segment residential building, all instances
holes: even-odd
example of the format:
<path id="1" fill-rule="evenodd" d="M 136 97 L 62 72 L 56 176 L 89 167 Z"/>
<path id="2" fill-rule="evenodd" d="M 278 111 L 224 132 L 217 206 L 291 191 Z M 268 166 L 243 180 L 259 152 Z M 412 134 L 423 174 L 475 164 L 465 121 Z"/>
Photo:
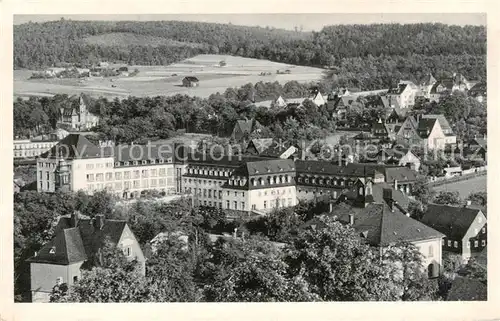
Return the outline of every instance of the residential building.
<path id="1" fill-rule="evenodd" d="M 394 165 L 401 166 L 405 166 L 417 172 L 421 165 L 421 161 L 410 149 L 406 148 L 402 148 L 398 149 L 384 149 L 379 151 L 376 155 L 376 162 L 380 164 Z"/>
<path id="2" fill-rule="evenodd" d="M 195 87 L 199 86 L 199 79 L 195 77 L 189 76 L 188 76 L 184 78 L 183 77 L 182 84 L 185 87 Z"/>
<path id="3" fill-rule="evenodd" d="M 249 140 L 251 134 L 255 131 L 259 131 L 261 126 L 259 122 L 257 120 L 253 119 L 246 119 L 242 120 L 237 120 L 232 132 L 231 137 L 233 139 L 238 142 L 240 142 L 244 140 Z"/>
<path id="4" fill-rule="evenodd" d="M 287 106 L 287 104 L 285 100 L 284 100 L 282 96 L 279 96 L 274 102 L 274 106 L 276 107 L 283 108 Z"/>
<path id="5" fill-rule="evenodd" d="M 69 108 L 60 108 L 60 114 L 61 116 L 58 124 L 61 128 L 71 130 L 81 130 L 79 131 L 87 130 L 94 127 L 98 125 L 99 121 L 98 116 L 90 112 L 89 108 L 90 108 L 92 103 L 88 95 L 82 93 L 79 98 L 78 104 L 72 104 Z"/>
<path id="6" fill-rule="evenodd" d="M 54 192 L 58 190 L 69 191 L 77 191 L 82 190 L 91 194 L 96 191 L 106 190 L 120 197 L 127 198 L 139 197 L 146 190 L 157 190 L 165 194 L 173 194 L 182 192 L 181 178 L 187 165 L 180 159 L 173 159 L 176 155 L 182 158 L 183 148 L 176 145 L 154 147 L 145 145 L 97 146 L 93 144 L 81 134 L 70 134 L 37 159 L 37 191 L 42 192 Z"/>
<path id="7" fill-rule="evenodd" d="M 388 101 L 391 108 L 396 108 L 398 107 L 402 109 L 411 108 L 413 107 L 415 102 L 415 98 L 419 90 L 417 86 L 413 82 L 409 81 L 400 81 L 396 87 L 389 89 L 386 96 Z"/>
<path id="8" fill-rule="evenodd" d="M 51 140 L 47 141 L 38 141 L 34 142 L 29 139 L 19 139 L 13 141 L 14 153 L 14 159 L 27 158 L 34 158 L 40 155 L 48 150 L 58 143 L 58 141 Z"/>
<path id="9" fill-rule="evenodd" d="M 486 100 L 487 96 L 487 87 L 486 82 L 479 82 L 472 86 L 468 92 L 468 96 L 475 98 L 478 102 L 482 102 Z"/>
<path id="10" fill-rule="evenodd" d="M 322 106 L 326 104 L 327 98 L 326 98 L 322 95 L 320 91 L 317 91 L 317 92 L 311 99 L 314 104 L 319 107 L 320 106 Z"/>
<path id="11" fill-rule="evenodd" d="M 444 78 L 440 79 L 439 81 L 435 82 L 430 91 L 429 95 L 430 101 L 438 102 L 442 98 L 440 97 L 446 96 L 451 94 L 455 91 L 459 91 L 464 92 L 472 88 L 473 84 L 466 79 L 463 75 L 454 73 L 452 77 Z"/>
<path id="12" fill-rule="evenodd" d="M 351 225 L 359 234 L 359 238 L 369 245 L 380 249 L 382 255 L 387 247 L 406 242 L 415 245 L 422 255 L 423 259 L 422 269 L 432 278 L 439 276 L 441 271 L 442 261 L 441 240 L 445 235 L 429 227 L 410 217 L 407 211 L 409 200 L 402 192 L 385 183 L 373 183 L 371 179 L 363 180 L 359 179 L 339 199 L 330 201 L 330 216 L 344 224 Z M 306 222 L 305 227 L 318 224 L 318 220 L 314 219 Z"/>
<path id="13" fill-rule="evenodd" d="M 419 95 L 429 99 L 431 94 L 431 90 L 434 85 L 437 81 L 430 72 L 422 81 L 420 85 L 420 90 Z"/>
<path id="14" fill-rule="evenodd" d="M 439 231 L 445 235 L 442 245 L 443 251 L 445 251 L 459 255 L 465 261 L 471 257 L 479 255 L 483 249 L 487 246 L 487 235 L 486 216 L 481 209 L 469 205 L 461 206 L 456 206 L 433 204 L 428 204 L 427 210 L 421 220 L 425 224 Z"/>
<path id="15" fill-rule="evenodd" d="M 185 192 L 193 194 L 193 206 L 207 206 L 242 212 L 252 212 L 264 214 L 276 208 L 292 206 L 297 205 L 295 179 L 295 165 L 292 159 L 265 159 L 254 157 L 239 158 L 221 157 L 217 160 L 213 159 L 200 161 L 190 161 L 184 179 Z"/>
<path id="16" fill-rule="evenodd" d="M 100 254 L 107 242 L 122 250 L 128 261 L 136 260 L 139 265 L 139 271 L 145 275 L 145 258 L 136 237 L 124 220 L 108 220 L 102 215 L 96 215 L 93 219 L 81 217 L 77 212 L 60 218 L 55 230 L 54 238 L 47 243 L 28 260 L 30 264 L 32 302 L 48 302 L 53 287 L 64 283 L 70 286 L 77 282 L 81 277 L 81 268 L 84 263 L 92 265 L 101 259 Z"/>
<path id="17" fill-rule="evenodd" d="M 456 135 L 454 134 L 452 129 L 449 123 L 446 118 L 443 114 L 423 114 L 422 116 L 421 114 L 421 119 L 435 119 L 438 121 L 441 128 L 445 136 L 445 144 L 448 145 L 448 144 L 452 145 L 456 144 Z"/>
<path id="18" fill-rule="evenodd" d="M 270 147 L 274 145 L 275 143 L 272 138 L 263 138 L 261 139 L 251 139 L 248 144 L 246 148 L 246 153 L 252 155 L 259 155 Z"/>

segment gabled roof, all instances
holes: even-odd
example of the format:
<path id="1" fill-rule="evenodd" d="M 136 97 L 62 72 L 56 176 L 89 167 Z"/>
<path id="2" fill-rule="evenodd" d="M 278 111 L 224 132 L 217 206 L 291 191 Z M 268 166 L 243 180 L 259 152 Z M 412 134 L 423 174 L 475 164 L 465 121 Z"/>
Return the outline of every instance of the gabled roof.
<path id="1" fill-rule="evenodd" d="M 85 105 L 90 106 L 91 102 L 92 103 L 90 98 L 87 94 L 83 93 L 81 93 L 80 96 L 81 99 Z"/>
<path id="2" fill-rule="evenodd" d="M 107 157 L 111 154 L 111 150 L 107 149 L 102 149 L 89 141 L 84 135 L 78 134 L 70 134 L 64 138 L 60 141 L 48 151 L 44 153 L 39 156 L 41 158 L 49 158 L 62 157 L 65 159 L 77 159 L 92 158 Z"/>
<path id="3" fill-rule="evenodd" d="M 295 146 L 290 145 L 280 144 L 275 144 L 268 147 L 268 148 L 261 152 L 259 156 L 266 157 L 279 157 L 285 152 L 294 147 Z M 295 148 L 297 152 L 297 150 L 299 149 Z"/>
<path id="4" fill-rule="evenodd" d="M 244 166 L 246 169 L 246 171 L 249 176 L 267 174 L 279 174 L 285 172 L 295 171 L 295 164 L 293 160 L 287 159 L 271 159 L 269 160 L 265 160 L 253 162 L 247 162 Z"/>
<path id="5" fill-rule="evenodd" d="M 427 138 L 432 131 L 437 121 L 437 119 L 422 118 L 418 123 L 417 131 L 419 136 L 422 138 Z"/>
<path id="6" fill-rule="evenodd" d="M 471 143 L 474 143 L 478 145 L 486 150 L 487 148 L 487 139 L 485 138 L 474 138 Z"/>
<path id="7" fill-rule="evenodd" d="M 425 224 L 445 234 L 449 239 L 459 240 L 463 238 L 478 215 L 482 212 L 478 209 L 461 206 L 462 207 L 436 204 L 428 204 L 426 213 L 424 215 L 421 221 Z"/>
<path id="8" fill-rule="evenodd" d="M 33 262 L 55 264 L 66 265 L 84 261 L 88 258 L 86 253 L 80 233 L 78 228 L 70 228 L 62 230 L 50 241 L 42 247 L 35 257 L 30 258 L 29 261 Z"/>
<path id="9" fill-rule="evenodd" d="M 244 120 L 237 120 L 236 126 L 240 126 L 239 127 L 242 132 L 247 132 L 251 133 L 253 130 L 254 124 L 255 126 L 257 122 L 255 122 L 255 125 L 253 119 L 248 120 L 248 119 Z"/>
<path id="10" fill-rule="evenodd" d="M 486 82 L 478 82 L 472 87 L 471 88 L 468 92 L 469 95 L 474 97 L 476 96 L 483 95 L 483 96 L 487 94 L 487 86 Z"/>
<path id="11" fill-rule="evenodd" d="M 251 139 L 247 147 L 247 148 L 251 146 L 251 145 L 255 147 L 256 151 L 260 154 L 261 153 L 272 146 L 273 144 L 273 139 L 271 138 L 263 138 L 259 139 Z"/>
<path id="12" fill-rule="evenodd" d="M 437 82 L 437 81 L 430 72 L 422 81 L 422 85 L 427 86 L 433 85 L 433 84 Z"/>
<path id="13" fill-rule="evenodd" d="M 191 82 L 199 82 L 199 79 L 196 77 L 190 76 L 186 76 L 184 79 Z"/>
<path id="14" fill-rule="evenodd" d="M 421 115 L 422 119 L 437 119 L 443 131 L 452 131 L 452 129 L 449 123 L 446 118 L 443 114 L 425 114 Z"/>

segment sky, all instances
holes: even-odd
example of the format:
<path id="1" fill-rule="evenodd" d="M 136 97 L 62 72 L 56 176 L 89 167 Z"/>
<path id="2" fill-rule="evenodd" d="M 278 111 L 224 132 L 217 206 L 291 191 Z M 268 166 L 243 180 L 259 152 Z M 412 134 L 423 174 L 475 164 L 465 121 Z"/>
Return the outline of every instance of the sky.
<path id="1" fill-rule="evenodd" d="M 137 15 L 127 14 L 103 15 L 14 15 L 14 24 L 22 24 L 30 21 L 34 22 L 38 22 L 58 20 L 63 17 L 66 19 L 77 20 L 105 20 L 112 21 L 125 20 L 142 21 L 165 20 L 193 21 L 223 23 L 231 23 L 235 25 L 270 27 L 293 30 L 295 27 L 300 28 L 304 31 L 320 31 L 325 25 L 346 24 L 396 23 L 415 23 L 436 22 L 457 25 L 486 25 L 486 15 L 479 13 L 387 13 L 383 14 L 379 13 L 357 13 L 353 14 L 345 13 L 327 13 L 311 14 L 306 14 L 191 14 L 145 14 Z"/>

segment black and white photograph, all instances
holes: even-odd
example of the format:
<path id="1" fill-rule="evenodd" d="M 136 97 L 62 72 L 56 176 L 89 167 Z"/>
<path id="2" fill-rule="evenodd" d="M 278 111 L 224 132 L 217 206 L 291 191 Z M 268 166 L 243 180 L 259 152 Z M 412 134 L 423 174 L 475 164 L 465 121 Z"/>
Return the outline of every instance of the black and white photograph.
<path id="1" fill-rule="evenodd" d="M 487 13 L 394 13 L 214 14 L 56 14 L 52 14 L 13 14 L 13 80 L 12 131 L 13 179 L 13 297 L 15 303 L 104 303 L 243 302 L 488 301 L 487 255 L 488 233 Z"/>

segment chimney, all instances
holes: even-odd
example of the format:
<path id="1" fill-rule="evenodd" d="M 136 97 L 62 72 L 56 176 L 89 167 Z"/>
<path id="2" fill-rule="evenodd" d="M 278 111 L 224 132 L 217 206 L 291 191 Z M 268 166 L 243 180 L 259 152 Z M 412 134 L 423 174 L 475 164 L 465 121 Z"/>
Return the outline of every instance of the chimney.
<path id="1" fill-rule="evenodd" d="M 352 225 L 350 226 L 354 225 L 354 216 L 353 214 L 349 214 L 349 225 Z"/>
<path id="2" fill-rule="evenodd" d="M 78 211 L 74 211 L 71 215 L 71 223 L 72 227 L 77 227 L 79 218 L 79 213 Z"/>
<path id="3" fill-rule="evenodd" d="M 100 214 L 99 214 L 95 216 L 95 228 L 101 230 L 103 230 L 102 229 L 104 225 L 104 215 Z"/>
<path id="4" fill-rule="evenodd" d="M 397 190 L 398 190 L 398 181 L 396 180 L 394 180 L 394 189 Z"/>

